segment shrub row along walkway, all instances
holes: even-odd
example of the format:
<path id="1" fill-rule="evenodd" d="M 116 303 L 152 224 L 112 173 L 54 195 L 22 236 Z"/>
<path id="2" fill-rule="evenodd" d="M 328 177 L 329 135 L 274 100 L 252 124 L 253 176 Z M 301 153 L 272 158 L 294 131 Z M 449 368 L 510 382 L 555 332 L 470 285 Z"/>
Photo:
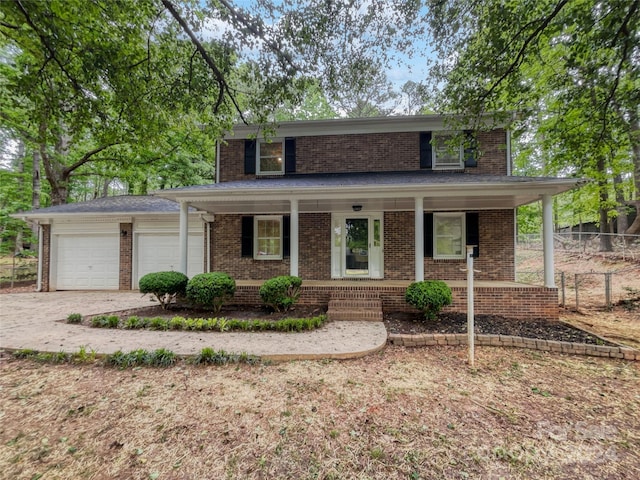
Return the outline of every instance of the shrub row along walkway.
<path id="1" fill-rule="evenodd" d="M 231 353 L 245 353 L 275 360 L 334 358 L 355 358 L 383 349 L 387 340 L 387 333 L 382 322 L 361 322 L 355 321 L 331 322 L 316 331 L 296 333 L 280 333 L 270 332 L 246 333 L 228 332 L 224 333 L 168 331 L 138 331 L 93 328 L 65 323 L 64 319 L 71 313 L 79 313 L 85 316 L 150 306 L 152 300 L 147 296 L 143 297 L 139 292 L 104 291 L 58 292 L 0 294 L 0 349 L 27 349 L 56 353 L 61 351 L 72 353 L 83 347 L 94 350 L 99 354 L 109 354 L 119 350 L 127 352 L 140 348 L 150 350 L 165 348 L 179 355 L 191 355 L 199 353 L 202 348 L 209 347 Z"/>

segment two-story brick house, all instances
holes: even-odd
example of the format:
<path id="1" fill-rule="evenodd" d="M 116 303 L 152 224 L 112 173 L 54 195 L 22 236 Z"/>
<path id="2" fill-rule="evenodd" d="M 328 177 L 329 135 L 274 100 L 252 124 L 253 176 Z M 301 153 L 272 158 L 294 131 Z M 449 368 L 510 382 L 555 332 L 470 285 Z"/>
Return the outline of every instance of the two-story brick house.
<path id="1" fill-rule="evenodd" d="M 240 282 L 240 301 L 258 302 L 257 287 L 264 279 L 283 274 L 299 275 L 304 281 L 303 301 L 327 303 L 333 298 L 344 297 L 345 291 L 381 299 L 384 308 L 402 308 L 404 287 L 413 280 L 438 279 L 450 282 L 456 294 L 456 308 L 462 307 L 466 293 L 462 282 L 465 278 L 466 245 L 475 245 L 478 311 L 494 311 L 522 316 L 557 316 L 557 293 L 553 284 L 552 247 L 546 248 L 547 288 L 533 287 L 515 283 L 515 207 L 544 199 L 545 213 L 550 219 L 551 196 L 576 186 L 576 179 L 537 178 L 512 176 L 509 132 L 502 128 L 478 132 L 451 132 L 442 116 L 426 116 L 329 120 L 283 123 L 269 136 L 253 126 L 238 126 L 219 147 L 218 180 L 216 184 L 161 191 L 155 194 L 214 215 L 207 229 L 210 271 L 226 271 Z"/>

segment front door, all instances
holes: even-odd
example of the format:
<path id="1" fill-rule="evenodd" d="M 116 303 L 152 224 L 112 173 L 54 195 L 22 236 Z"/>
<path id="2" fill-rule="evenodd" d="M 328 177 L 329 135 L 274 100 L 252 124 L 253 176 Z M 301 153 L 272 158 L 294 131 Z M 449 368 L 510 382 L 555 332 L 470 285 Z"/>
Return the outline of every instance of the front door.
<path id="1" fill-rule="evenodd" d="M 382 214 L 357 215 L 341 214 L 334 214 L 332 222 L 332 278 L 382 278 L 383 249 L 382 244 Z"/>

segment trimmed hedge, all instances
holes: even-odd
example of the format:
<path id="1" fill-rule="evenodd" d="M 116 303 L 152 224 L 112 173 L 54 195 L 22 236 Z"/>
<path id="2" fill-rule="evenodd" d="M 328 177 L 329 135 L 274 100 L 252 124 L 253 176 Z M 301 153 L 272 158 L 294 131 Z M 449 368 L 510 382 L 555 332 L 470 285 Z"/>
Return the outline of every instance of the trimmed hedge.
<path id="1" fill-rule="evenodd" d="M 452 294 L 451 290 L 445 282 L 438 280 L 428 280 L 410 284 L 405 293 L 405 299 L 407 303 L 422 311 L 426 319 L 435 319 L 437 315 L 443 307 L 452 304 Z"/>
<path id="2" fill-rule="evenodd" d="M 197 304 L 207 307 L 212 307 L 214 312 L 219 312 L 225 302 L 231 299 L 235 293 L 236 285 L 234 279 L 224 272 L 213 272 L 211 273 L 204 273 L 196 275 L 188 282 L 186 290 L 187 298 Z"/>
<path id="3" fill-rule="evenodd" d="M 169 304 L 179 295 L 185 296 L 187 284 L 189 280 L 187 276 L 181 272 L 171 271 L 164 271 L 145 274 L 139 281 L 139 286 L 140 292 L 144 294 L 151 293 L 157 298 L 163 309 L 167 309 Z"/>

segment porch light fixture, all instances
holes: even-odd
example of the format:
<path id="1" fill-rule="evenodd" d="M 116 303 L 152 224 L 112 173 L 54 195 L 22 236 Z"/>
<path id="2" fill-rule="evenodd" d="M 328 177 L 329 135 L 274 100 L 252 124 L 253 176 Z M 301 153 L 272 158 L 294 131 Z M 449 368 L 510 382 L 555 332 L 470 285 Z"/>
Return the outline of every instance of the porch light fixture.
<path id="1" fill-rule="evenodd" d="M 363 206 L 359 204 L 355 204 L 357 205 L 352 205 L 352 208 L 354 212 L 360 212 L 362 210 Z"/>
<path id="2" fill-rule="evenodd" d="M 127 230 L 122 229 L 120 233 L 121 237 L 126 237 L 128 233 Z"/>

